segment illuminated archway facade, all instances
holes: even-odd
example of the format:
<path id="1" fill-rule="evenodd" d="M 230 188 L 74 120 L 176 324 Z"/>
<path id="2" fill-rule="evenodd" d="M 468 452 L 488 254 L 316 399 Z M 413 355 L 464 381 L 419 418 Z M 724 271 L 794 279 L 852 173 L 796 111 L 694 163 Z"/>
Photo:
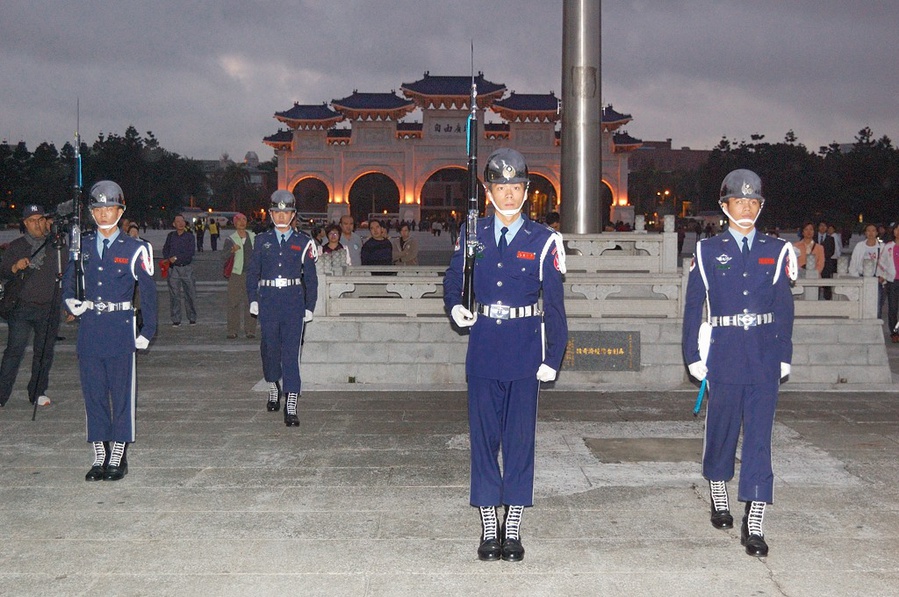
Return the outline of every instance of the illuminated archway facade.
<path id="1" fill-rule="evenodd" d="M 433 212 L 437 196 L 431 196 L 435 173 L 443 187 L 443 202 L 455 203 L 458 189 L 450 189 L 453 177 L 445 173 L 467 168 L 466 125 L 470 110 L 470 76 L 433 76 L 426 72 L 423 79 L 401 85 L 402 97 L 394 93 L 361 93 L 355 90 L 352 95 L 320 105 L 297 105 L 273 116 L 289 128 L 265 138 L 264 142 L 274 148 L 278 159 L 278 188 L 293 190 L 302 181 L 311 177 L 321 182 L 328 191 L 327 213 L 330 220 L 351 212 L 349 203 L 351 186 L 362 176 L 376 172 L 387 177 L 397 185 L 399 218 L 419 221 Z M 486 80 L 481 73 L 475 78 L 478 94 L 479 163 L 481 170 L 488 155 L 498 147 L 512 146 L 525 156 L 531 174 L 538 177 L 544 198 L 536 197 L 542 211 L 565 201 L 560 188 L 560 124 L 559 103 L 554 94 L 506 94 L 506 86 Z M 632 119 L 630 115 L 620 114 L 607 105 L 602 112 L 602 177 L 612 194 L 610 202 L 616 209 L 628 206 L 627 185 L 629 153 L 643 144 L 619 129 Z M 416 110 L 422 122 L 408 120 Z M 484 122 L 488 109 L 494 121 Z M 354 216 L 368 210 L 352 208 Z"/>

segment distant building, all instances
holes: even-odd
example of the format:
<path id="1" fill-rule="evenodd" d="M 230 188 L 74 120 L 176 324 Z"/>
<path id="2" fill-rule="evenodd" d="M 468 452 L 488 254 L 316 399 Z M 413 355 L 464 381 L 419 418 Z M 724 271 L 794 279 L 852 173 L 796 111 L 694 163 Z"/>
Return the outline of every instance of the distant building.
<path id="1" fill-rule="evenodd" d="M 275 149 L 278 165 L 278 188 L 293 191 L 303 211 L 327 211 L 330 220 L 350 212 L 360 220 L 370 213 L 398 213 L 401 219 L 416 221 L 465 213 L 467 198 L 467 121 L 470 113 L 470 76 L 433 76 L 426 72 L 422 79 L 400 85 L 401 96 L 396 93 L 364 93 L 355 91 L 347 97 L 331 100 L 330 104 L 298 105 L 273 116 L 289 128 L 264 138 L 264 142 Z M 560 178 L 560 103 L 554 94 L 508 94 L 505 85 L 488 81 L 480 72 L 476 78 L 479 128 L 478 157 L 481 171 L 488 155 L 499 146 L 511 146 L 523 153 L 528 163 L 531 180 L 529 209 L 533 218 L 558 209 L 561 201 Z M 608 205 L 627 207 L 628 158 L 642 143 L 619 129 L 633 118 L 606 106 L 602 116 L 602 176 Z M 406 120 L 414 113 L 420 114 L 422 122 Z M 489 108 L 495 121 L 487 122 L 484 115 Z M 373 188 L 390 190 L 381 196 Z"/>
<path id="2" fill-rule="evenodd" d="M 685 147 L 678 149 L 672 149 L 672 138 L 664 141 L 643 141 L 641 147 L 630 154 L 630 171 L 637 171 L 651 168 L 662 171 L 694 171 L 707 162 L 712 150 L 695 150 Z"/>

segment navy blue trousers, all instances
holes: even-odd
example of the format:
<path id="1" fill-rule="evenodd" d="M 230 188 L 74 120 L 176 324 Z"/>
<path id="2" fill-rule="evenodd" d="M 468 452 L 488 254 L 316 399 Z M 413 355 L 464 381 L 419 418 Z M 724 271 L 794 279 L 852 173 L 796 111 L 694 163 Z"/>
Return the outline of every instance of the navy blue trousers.
<path id="1" fill-rule="evenodd" d="M 535 444 L 539 383 L 535 377 L 511 381 L 502 381 L 468 376 L 468 405 L 471 451 L 471 475 L 470 504 L 477 507 L 485 506 L 512 505 L 533 506 Z M 498 461 L 498 455 L 502 449 L 502 471 Z"/>
<path id="2" fill-rule="evenodd" d="M 779 380 L 751 385 L 733 385 L 710 381 L 706 419 L 706 428 L 703 459 L 703 474 L 706 479 L 714 481 L 728 481 L 734 477 L 736 451 L 742 426 L 743 438 L 738 496 L 739 501 L 773 502 L 773 482 L 774 478 L 771 461 L 771 444 L 775 413 L 778 397 Z"/>
<path id="3" fill-rule="evenodd" d="M 267 314 L 259 319 L 261 331 L 261 341 L 260 346 L 264 379 L 268 382 L 282 381 L 282 392 L 287 393 L 301 393 L 300 362 L 300 352 L 303 328 L 303 312 L 297 313 L 293 311 L 277 313 L 273 318 Z"/>
<path id="4" fill-rule="evenodd" d="M 135 438 L 135 398 L 136 394 L 135 353 L 128 353 L 121 356 L 102 358 L 95 358 L 79 356 L 79 368 L 86 413 L 88 442 L 109 441 L 132 443 Z"/>

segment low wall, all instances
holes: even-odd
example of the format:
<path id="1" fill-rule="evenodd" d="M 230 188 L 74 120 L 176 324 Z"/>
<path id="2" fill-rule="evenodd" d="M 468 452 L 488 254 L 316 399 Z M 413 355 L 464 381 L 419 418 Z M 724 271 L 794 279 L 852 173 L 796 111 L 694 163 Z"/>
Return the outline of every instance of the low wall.
<path id="1" fill-rule="evenodd" d="M 454 329 L 442 306 L 442 268 L 425 266 L 416 268 L 352 268 L 336 273 L 321 272 L 315 324 L 308 327 L 303 358 L 303 377 L 310 385 L 334 388 L 349 384 L 383 384 L 406 387 L 463 384 L 467 335 Z M 683 306 L 689 261 L 676 268 L 676 237 L 668 231 L 662 234 L 618 233 L 567 238 L 567 244 L 581 253 L 569 257 L 569 271 L 564 282 L 570 330 L 577 332 L 639 332 L 640 357 L 638 370 L 566 370 L 563 365 L 556 388 L 673 388 L 689 383 L 680 349 Z M 877 291 L 876 279 L 838 277 L 832 280 L 800 278 L 793 289 L 796 309 L 792 382 L 816 384 L 890 384 L 892 379 L 881 329 L 883 323 L 876 317 Z M 817 301 L 820 286 L 834 286 L 834 301 Z"/>

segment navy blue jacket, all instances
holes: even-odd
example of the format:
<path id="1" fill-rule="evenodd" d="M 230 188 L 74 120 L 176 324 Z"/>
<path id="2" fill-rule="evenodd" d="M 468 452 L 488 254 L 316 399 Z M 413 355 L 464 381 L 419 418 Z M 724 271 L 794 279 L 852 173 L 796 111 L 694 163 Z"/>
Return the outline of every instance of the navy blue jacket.
<path id="1" fill-rule="evenodd" d="M 475 261 L 474 288 L 476 301 L 480 304 L 500 303 L 512 307 L 522 307 L 536 304 L 542 292 L 545 329 L 545 340 L 541 328 L 541 317 L 499 320 L 480 315 L 471 330 L 466 361 L 466 374 L 483 378 L 507 381 L 533 377 L 542 362 L 558 371 L 565 351 L 568 333 L 562 278 L 564 259 L 561 236 L 546 226 L 526 219 L 505 251 L 505 256 L 501 261 L 494 234 L 494 216 L 478 219 L 477 238 L 483 249 Z M 444 280 L 444 303 L 448 310 L 461 303 L 462 282 L 464 261 L 464 225 Z"/>
<path id="2" fill-rule="evenodd" d="M 157 293 L 153 273 L 152 249 L 144 242 L 121 233 L 107 249 L 105 257 L 101 260 L 96 245 L 96 233 L 83 236 L 82 242 L 82 255 L 85 278 L 85 300 L 108 303 L 121 303 L 133 300 L 135 281 L 139 287 L 143 326 L 140 334 L 149 340 L 155 335 L 157 327 Z M 103 358 L 123 355 L 135 352 L 135 327 L 133 310 L 118 311 L 103 313 L 93 309 L 89 309 L 80 316 L 77 344 L 77 351 L 80 356 Z M 70 260 L 63 277 L 63 300 L 75 297 L 75 262 Z"/>
<path id="3" fill-rule="evenodd" d="M 260 317 L 265 317 L 264 311 L 271 309 L 296 311 L 301 320 L 305 310 L 314 311 L 317 299 L 318 283 L 315 263 L 317 259 L 315 243 L 310 237 L 301 232 L 294 231 L 288 240 L 285 247 L 281 248 L 275 228 L 256 235 L 253 253 L 248 264 L 245 264 L 246 278 L 246 286 L 249 302 L 259 302 L 260 310 Z M 303 286 L 298 285 L 280 288 L 259 285 L 259 280 L 270 280 L 280 278 L 291 279 L 303 278 Z"/>
<path id="4" fill-rule="evenodd" d="M 741 326 L 714 327 L 707 363 L 709 380 L 733 384 L 751 384 L 780 379 L 780 363 L 791 363 L 794 305 L 791 290 L 790 256 L 792 249 L 788 242 L 758 232 L 745 262 L 740 247 L 729 232 L 726 230 L 717 236 L 701 240 L 689 274 L 684 309 L 682 346 L 685 363 L 690 364 L 699 361 L 698 338 L 706 296 L 706 289 L 702 276 L 704 270 L 707 281 L 711 316 L 732 316 L 746 313 L 759 314 L 774 313 L 774 323 L 745 328 Z"/>

